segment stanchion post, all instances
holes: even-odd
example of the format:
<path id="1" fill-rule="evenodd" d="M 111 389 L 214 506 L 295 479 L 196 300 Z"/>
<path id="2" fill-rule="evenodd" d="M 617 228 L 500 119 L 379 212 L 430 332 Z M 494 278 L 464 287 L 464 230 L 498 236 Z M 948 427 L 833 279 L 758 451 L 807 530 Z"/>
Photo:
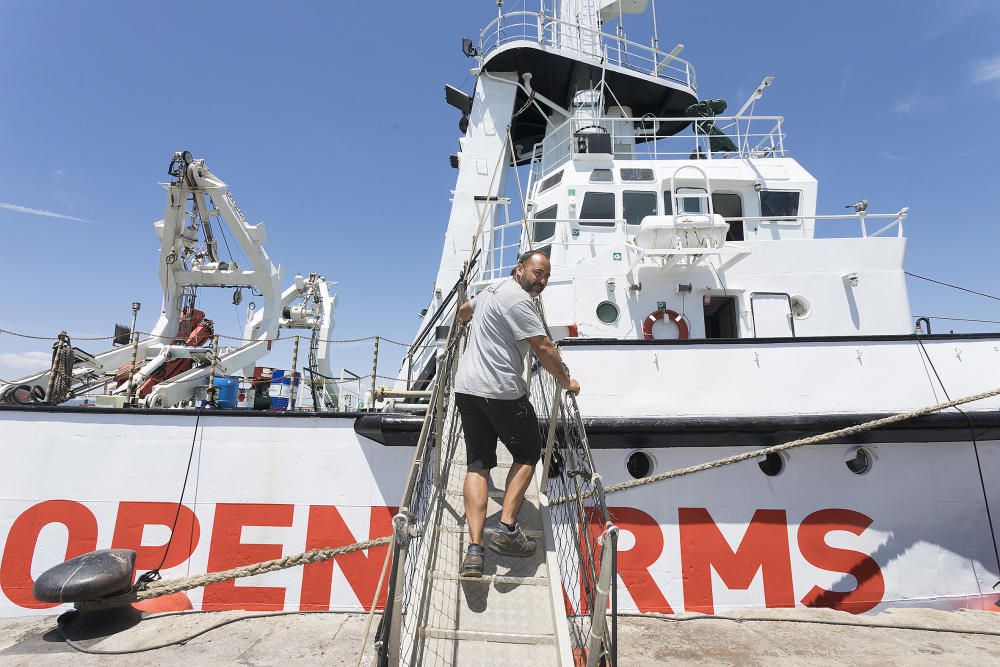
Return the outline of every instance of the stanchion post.
<path id="1" fill-rule="evenodd" d="M 297 366 L 298 354 L 300 340 L 300 336 L 295 336 L 293 342 L 292 362 L 291 371 L 291 376 L 289 380 L 290 387 L 289 392 L 289 403 L 288 410 L 293 412 L 296 393 Z"/>
<path id="2" fill-rule="evenodd" d="M 434 485 L 439 487 L 442 470 L 442 447 L 444 423 L 444 395 L 447 380 L 445 376 L 449 371 L 447 366 L 446 355 L 442 355 L 439 359 L 438 368 L 436 374 L 436 388 L 433 394 L 434 405 L 428 408 L 435 410 L 434 449 Z"/>
<path id="3" fill-rule="evenodd" d="M 131 363 L 130 363 L 126 393 L 126 405 L 132 405 L 134 400 L 133 391 L 133 383 L 138 352 L 138 334 L 135 329 L 137 320 L 137 315 L 141 307 L 141 302 L 132 302 L 132 309 L 131 339 L 132 349 Z"/>
<path id="4" fill-rule="evenodd" d="M 613 530 L 610 535 L 611 539 L 612 572 L 611 577 L 611 632 L 610 661 L 612 667 L 618 667 L 618 642 L 618 571 L 617 558 L 618 542 L 618 530 Z"/>
<path id="5" fill-rule="evenodd" d="M 412 388 L 412 367 L 413 355 L 411 350 L 407 355 L 406 359 L 407 375 L 406 389 L 409 390 Z"/>
<path id="6" fill-rule="evenodd" d="M 409 543 L 409 521 L 405 518 L 401 526 L 396 526 L 394 521 L 395 555 L 398 560 L 393 565 L 394 577 L 391 590 L 393 595 L 387 601 L 387 605 L 392 605 L 386 616 L 389 625 L 387 654 L 389 666 L 396 666 L 401 664 L 401 653 L 402 607 L 405 599 L 406 562 Z"/>
<path id="7" fill-rule="evenodd" d="M 587 659 L 587 667 L 597 667 L 602 656 L 602 647 L 606 626 L 607 607 L 609 595 L 612 585 L 612 557 L 613 541 L 610 534 L 618 529 L 609 525 L 603 536 L 603 546 L 601 556 L 600 570 L 593 607 Z"/>
<path id="8" fill-rule="evenodd" d="M 371 402 L 369 406 L 370 409 L 374 409 L 375 405 L 375 392 L 377 376 L 378 359 L 379 351 L 379 344 L 380 338 L 376 335 L 374 339 L 373 362 L 370 387 Z"/>
<path id="9" fill-rule="evenodd" d="M 217 391 L 214 384 L 217 368 L 219 340 L 219 336 L 213 333 L 212 357 L 211 361 L 209 381 L 206 396 L 208 405 L 215 405 L 215 399 Z"/>
<path id="10" fill-rule="evenodd" d="M 554 447 L 557 425 L 561 412 L 562 391 L 557 385 L 550 414 L 548 430 L 544 454 L 540 492 L 547 495 L 547 489 L 549 477 L 549 473 Z"/>

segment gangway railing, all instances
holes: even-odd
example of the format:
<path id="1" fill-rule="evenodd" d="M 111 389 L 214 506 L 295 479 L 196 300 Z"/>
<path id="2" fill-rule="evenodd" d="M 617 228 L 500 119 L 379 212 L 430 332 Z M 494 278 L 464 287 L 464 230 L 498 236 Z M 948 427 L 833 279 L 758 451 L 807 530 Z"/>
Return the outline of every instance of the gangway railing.
<path id="1" fill-rule="evenodd" d="M 617 531 L 607 507 L 601 478 L 597 471 L 575 396 L 560 389 L 554 377 L 537 363 L 532 368 L 530 394 L 545 441 L 541 477 L 541 493 L 549 514 L 573 653 L 576 662 L 591 666 L 600 664 L 617 666 Z M 558 499 L 566 501 L 551 505 L 544 499 Z"/>
<path id="2" fill-rule="evenodd" d="M 616 557 L 617 531 L 612 523 L 574 396 L 565 397 L 552 377 L 535 363 L 530 383 L 530 397 L 538 415 L 540 432 L 546 444 L 543 458 L 539 501 L 551 532 L 547 545 L 552 545 L 555 556 L 548 569 L 554 610 L 565 609 L 565 623 L 557 624 L 558 643 L 564 656 L 571 656 L 574 663 L 616 665 Z M 399 510 L 393 521 L 394 539 L 385 611 L 375 639 L 379 665 L 416 665 L 427 652 L 428 638 L 434 636 L 429 620 L 454 611 L 435 608 L 440 604 L 440 578 L 454 575 L 431 570 L 442 563 L 439 550 L 453 548 L 452 544 L 440 544 L 449 526 L 441 527 L 442 518 L 457 509 L 447 499 L 457 491 L 446 486 L 449 476 L 454 483 L 462 431 L 453 405 L 453 382 L 465 341 L 466 326 L 455 319 L 438 363 L 429 406 L 418 440 Z M 564 500 L 548 508 L 546 495 Z M 445 595 L 446 607 L 456 603 Z M 457 302 L 464 302 L 464 285 Z"/>
<path id="3" fill-rule="evenodd" d="M 438 366 L 432 383 L 430 403 L 419 435 L 414 457 L 404 490 L 399 510 L 393 520 L 393 554 L 388 580 L 387 599 L 382 621 L 376 634 L 376 646 L 379 666 L 409 664 L 409 657 L 415 655 L 418 638 L 417 624 L 421 615 L 419 604 L 425 599 L 432 583 L 428 566 L 434 546 L 430 530 L 439 495 L 438 490 L 442 462 L 441 453 L 444 442 L 447 409 L 461 348 L 464 343 L 464 326 L 456 319 L 450 328 L 447 342 L 438 360 Z M 458 285 L 459 303 L 464 302 L 464 285 Z"/>

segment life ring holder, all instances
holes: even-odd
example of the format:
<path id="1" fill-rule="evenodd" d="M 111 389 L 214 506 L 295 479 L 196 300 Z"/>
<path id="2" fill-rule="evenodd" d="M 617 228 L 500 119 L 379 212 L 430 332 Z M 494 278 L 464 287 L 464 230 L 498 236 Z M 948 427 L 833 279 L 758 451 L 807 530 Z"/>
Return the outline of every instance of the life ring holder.
<path id="1" fill-rule="evenodd" d="M 653 327 L 655 323 L 667 317 L 677 325 L 678 329 L 678 340 L 686 340 L 689 336 L 689 329 L 688 324 L 685 319 L 672 310 L 666 309 L 658 309 L 649 314 L 645 319 L 642 326 L 643 338 L 646 340 L 654 340 L 653 331 Z"/>

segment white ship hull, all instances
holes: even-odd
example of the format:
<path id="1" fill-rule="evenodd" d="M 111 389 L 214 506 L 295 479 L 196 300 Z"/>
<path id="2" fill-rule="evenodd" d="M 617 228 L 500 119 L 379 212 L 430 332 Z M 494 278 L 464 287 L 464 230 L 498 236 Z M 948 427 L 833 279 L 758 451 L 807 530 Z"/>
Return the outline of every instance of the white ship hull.
<path id="1" fill-rule="evenodd" d="M 955 425 L 932 423 L 913 431 L 913 442 L 872 434 L 865 444 L 877 457 L 869 473 L 855 476 L 843 464 L 850 442 L 794 450 L 782 475 L 767 478 L 752 461 L 622 493 L 608 499 L 621 534 L 619 561 L 620 608 L 662 612 L 713 611 L 760 607 L 828 606 L 860 613 L 898 606 L 994 608 L 998 575 L 974 447 Z M 264 415 L 234 412 L 202 415 L 181 519 L 164 573 L 166 577 L 204 572 L 387 534 L 414 449 L 402 443 L 414 433 L 404 418 L 377 442 L 356 432 L 357 416 Z M 160 563 L 194 434 L 195 414 L 177 411 L 106 411 L 58 408 L 50 410 L 0 409 L 0 616 L 54 613 L 59 610 L 31 598 L 32 579 L 62 560 L 99 547 L 137 548 L 140 572 Z M 188 594 L 196 609 L 326 609 L 357 610 L 370 606 L 386 551 L 379 549 L 323 563 L 209 587 Z M 782 434 L 764 429 L 753 436 L 733 432 L 703 446 L 645 446 L 660 471 L 712 460 L 758 446 Z M 630 479 L 624 464 L 632 448 L 596 434 L 596 462 L 607 485 Z M 980 431 L 979 458 L 988 491 L 1000 480 L 1000 441 Z M 994 516 L 1000 506 L 993 490 Z"/>

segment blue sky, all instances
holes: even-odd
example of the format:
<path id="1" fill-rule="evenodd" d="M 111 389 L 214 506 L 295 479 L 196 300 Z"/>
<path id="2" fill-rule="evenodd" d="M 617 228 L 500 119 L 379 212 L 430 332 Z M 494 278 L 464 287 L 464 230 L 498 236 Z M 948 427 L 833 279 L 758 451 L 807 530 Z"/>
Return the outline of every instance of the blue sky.
<path id="1" fill-rule="evenodd" d="M 185 2 L 0 0 L 0 215 L 0 240 L 6 279 L 0 295 L 0 328 L 48 336 L 65 329 L 78 336 L 109 334 L 115 321 L 127 321 L 132 300 L 143 302 L 140 329 L 149 330 L 158 314 L 160 294 L 155 272 L 158 248 L 151 223 L 163 216 L 165 170 L 172 151 L 189 149 L 226 181 L 249 220 L 268 222 L 268 252 L 287 274 L 317 272 L 339 282 L 336 338 L 376 334 L 408 340 L 433 286 L 455 175 L 446 157 L 458 148 L 457 112 L 443 103 L 443 84 L 472 86 L 459 38 L 474 35 L 497 14 L 494 0 L 439 0 L 435 2 Z M 711 4 L 658 1 L 660 39 L 667 48 L 680 41 L 697 70 L 701 98 L 725 98 L 737 109 L 765 74 L 777 77 L 756 112 L 786 117 L 787 147 L 820 181 L 820 213 L 843 213 L 843 206 L 865 196 L 876 213 L 910 207 L 908 270 L 996 294 L 1000 292 L 995 234 L 1000 178 L 994 163 L 1000 150 L 1000 3 L 991 0 L 723 1 Z M 1000 304 L 911 280 L 913 313 L 1000 320 Z M 47 357 L 48 345 L 0 335 L 0 379 L 15 376 Z M 370 371 L 369 350 L 361 345 L 334 349 L 334 366 Z M 239 317 L 225 295 L 209 312 L 221 333 L 239 333 Z M 641 41 L 643 20 L 625 18 L 626 31 Z M 396 358 L 387 358 L 381 368 L 393 375 Z"/>

